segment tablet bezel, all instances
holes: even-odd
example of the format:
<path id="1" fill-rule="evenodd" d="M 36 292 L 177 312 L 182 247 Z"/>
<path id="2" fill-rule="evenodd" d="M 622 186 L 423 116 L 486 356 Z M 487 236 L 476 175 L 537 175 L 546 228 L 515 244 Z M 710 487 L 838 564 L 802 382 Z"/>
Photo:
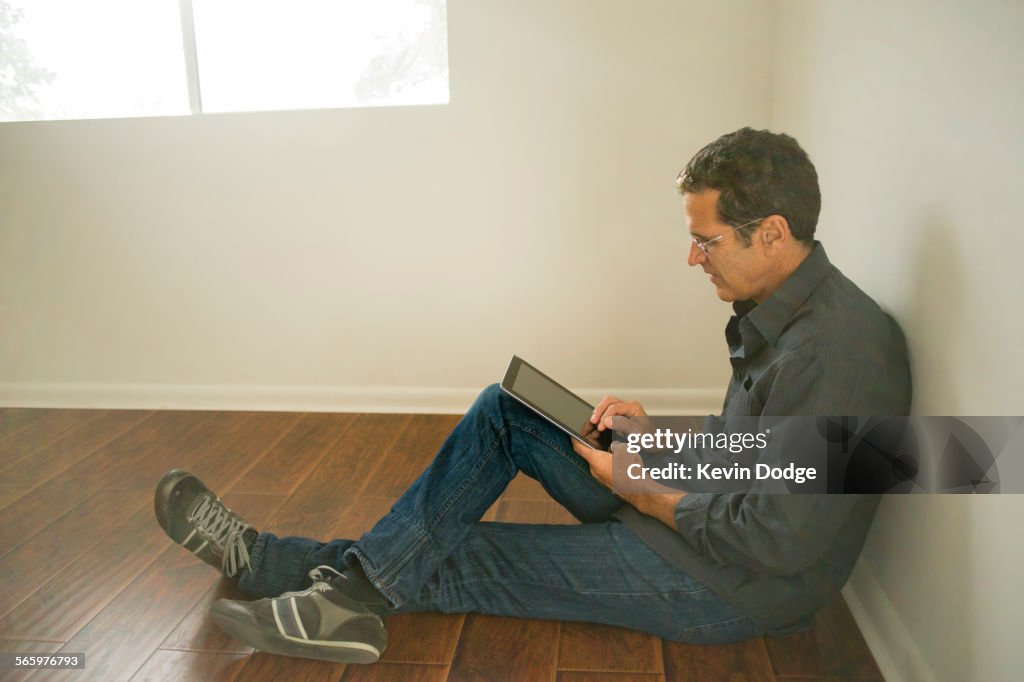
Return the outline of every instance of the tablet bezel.
<path id="1" fill-rule="evenodd" d="M 544 418 L 567 434 L 587 447 L 594 448 L 594 444 L 586 440 L 581 434 L 560 421 L 541 406 L 534 403 L 524 396 L 517 393 L 513 388 L 515 379 L 521 367 L 525 365 L 556 387 L 589 408 L 592 412 L 594 407 L 571 391 L 560 384 L 528 362 L 519 357 L 514 355 L 510 362 L 500 385 L 503 391 Z M 601 436 L 598 443 L 601 447 L 595 448 L 609 451 L 612 443 L 613 433 L 609 428 L 599 432 Z"/>

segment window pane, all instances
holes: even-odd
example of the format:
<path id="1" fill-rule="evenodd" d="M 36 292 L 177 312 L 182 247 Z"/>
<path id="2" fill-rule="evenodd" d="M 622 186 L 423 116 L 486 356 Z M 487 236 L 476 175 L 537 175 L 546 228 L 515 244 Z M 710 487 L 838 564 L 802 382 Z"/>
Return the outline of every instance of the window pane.
<path id="1" fill-rule="evenodd" d="M 0 120 L 24 120 L 168 115 L 190 113 L 183 58 L 180 16 L 177 0 L 0 0 Z"/>
<path id="2" fill-rule="evenodd" d="M 203 110 L 208 112 L 408 104 L 448 103 L 446 0 L 193 0 L 194 19 Z"/>

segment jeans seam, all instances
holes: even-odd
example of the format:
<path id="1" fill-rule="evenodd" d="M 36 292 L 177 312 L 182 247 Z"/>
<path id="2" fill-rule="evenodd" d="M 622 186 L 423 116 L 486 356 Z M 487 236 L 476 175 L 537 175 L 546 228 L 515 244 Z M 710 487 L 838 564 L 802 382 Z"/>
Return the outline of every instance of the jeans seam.
<path id="1" fill-rule="evenodd" d="M 530 426 L 511 420 L 507 420 L 505 430 L 509 427 L 513 427 L 532 436 L 553 451 L 560 455 L 564 459 L 582 472 L 589 474 L 589 467 L 581 466 L 582 457 L 578 460 L 568 456 L 561 447 L 545 438 L 543 434 L 530 428 Z M 572 439 L 567 434 L 565 437 Z"/>
<path id="2" fill-rule="evenodd" d="M 429 541 L 429 536 L 418 523 L 410 522 L 410 525 L 417 535 L 416 541 L 400 556 L 390 563 L 388 567 L 382 568 L 375 565 L 370 558 L 356 542 L 346 552 L 350 552 L 356 556 L 362 566 L 364 573 L 378 590 L 398 606 L 408 600 L 397 593 L 394 588 L 397 577 L 418 552 L 425 550 L 429 551 L 436 557 L 433 546 Z"/>
<path id="3" fill-rule="evenodd" d="M 346 552 L 347 555 L 350 551 L 356 559 L 370 583 L 395 606 L 399 606 L 402 601 L 389 584 L 381 580 L 380 577 L 369 558 L 359 547 L 352 545 Z"/>
<path id="4" fill-rule="evenodd" d="M 496 447 L 502 436 L 509 430 L 504 424 L 492 440 L 491 444 L 469 473 L 461 484 L 431 520 L 429 525 L 423 529 L 429 539 L 430 529 L 437 525 L 437 520 L 448 512 L 462 496 L 465 491 L 479 478 L 480 472 L 493 455 Z"/>
<path id="5" fill-rule="evenodd" d="M 504 435 L 514 428 L 530 435 L 559 455 L 582 472 L 589 474 L 589 468 L 585 468 L 578 462 L 569 456 L 557 445 L 546 439 L 542 434 L 519 422 L 509 419 L 504 419 L 501 428 L 497 430 L 489 446 L 455 492 L 434 516 L 428 525 L 419 528 L 429 540 L 432 527 L 437 525 L 437 520 L 451 509 L 464 493 L 479 477 L 480 472 L 493 456 L 496 448 Z"/>
<path id="6" fill-rule="evenodd" d="M 419 551 L 430 551 L 434 559 L 438 558 L 431 539 L 431 531 L 437 524 L 439 519 L 448 513 L 465 492 L 478 478 L 481 470 L 490 460 L 501 438 L 509 428 L 504 425 L 497 431 L 488 448 L 460 485 L 431 519 L 429 524 L 425 526 L 414 520 L 408 519 L 404 514 L 394 513 L 416 532 L 418 539 L 400 556 L 390 563 L 386 570 L 370 571 L 364 564 L 364 572 L 375 586 L 398 606 L 405 601 L 394 589 L 395 578 Z M 357 557 L 364 557 L 369 564 L 369 558 L 357 545 L 352 548 Z"/>

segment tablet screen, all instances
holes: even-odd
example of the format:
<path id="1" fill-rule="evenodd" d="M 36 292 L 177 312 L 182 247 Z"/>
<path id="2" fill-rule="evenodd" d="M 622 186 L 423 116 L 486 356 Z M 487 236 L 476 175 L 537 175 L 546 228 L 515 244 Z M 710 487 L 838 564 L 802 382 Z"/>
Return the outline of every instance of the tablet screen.
<path id="1" fill-rule="evenodd" d="M 554 381 L 518 357 L 514 357 L 502 385 L 511 394 L 570 434 L 582 440 L 591 447 L 607 451 L 611 445 L 613 434 L 611 430 L 598 431 L 595 425 L 590 422 L 594 407 Z"/>

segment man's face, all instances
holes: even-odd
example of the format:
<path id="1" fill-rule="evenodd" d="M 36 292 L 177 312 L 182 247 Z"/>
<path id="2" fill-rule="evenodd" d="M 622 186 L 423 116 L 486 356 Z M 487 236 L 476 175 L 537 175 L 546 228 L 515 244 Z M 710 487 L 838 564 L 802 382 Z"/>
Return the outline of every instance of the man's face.
<path id="1" fill-rule="evenodd" d="M 687 263 L 692 266 L 700 265 L 703 271 L 708 274 L 719 298 L 724 301 L 763 300 L 767 295 L 768 288 L 769 262 L 756 236 L 757 224 L 752 225 L 747 234 L 754 234 L 753 245 L 747 246 L 733 227 L 721 221 L 716 208 L 720 192 L 716 190 L 705 190 L 700 192 L 684 194 L 684 208 L 688 228 L 691 235 L 704 242 L 722 235 L 720 239 L 709 245 L 707 255 L 695 244 L 691 244 Z"/>

